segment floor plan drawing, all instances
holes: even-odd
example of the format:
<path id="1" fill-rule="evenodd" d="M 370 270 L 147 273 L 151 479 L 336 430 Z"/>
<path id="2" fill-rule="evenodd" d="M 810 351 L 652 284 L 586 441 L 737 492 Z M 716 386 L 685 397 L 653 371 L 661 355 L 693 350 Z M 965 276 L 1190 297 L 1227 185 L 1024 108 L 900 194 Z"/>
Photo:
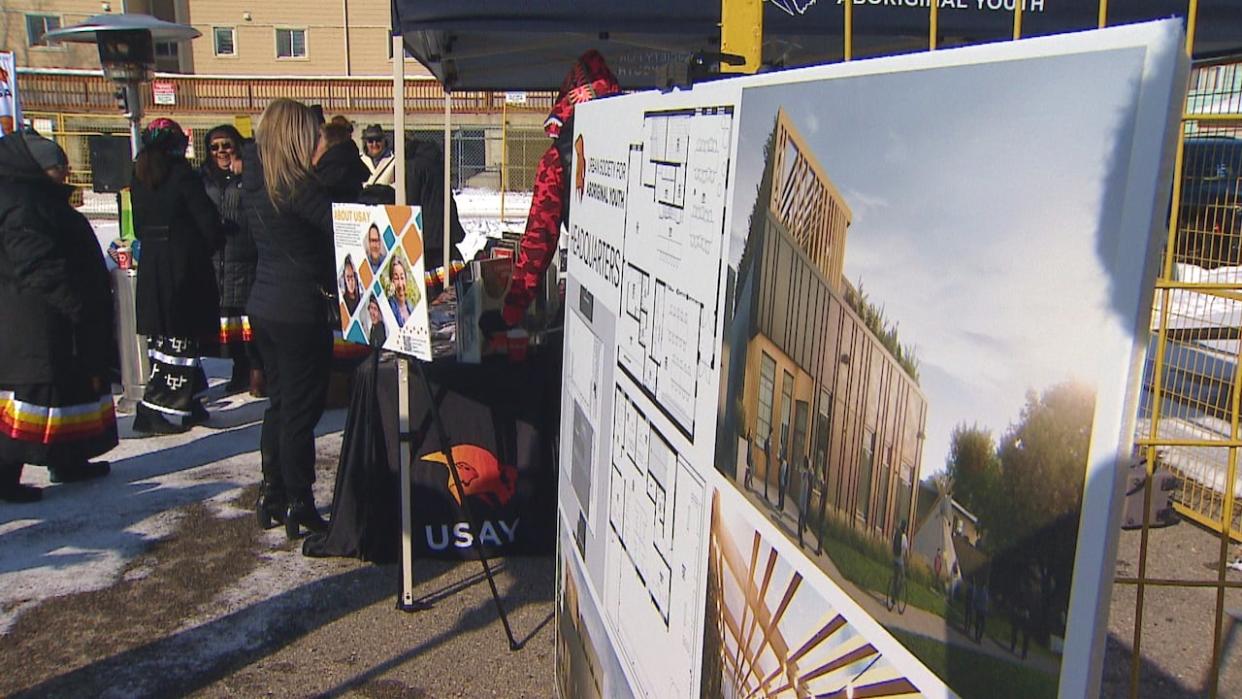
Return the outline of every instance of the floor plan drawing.
<path id="1" fill-rule="evenodd" d="M 720 259 L 725 242 L 724 219 L 733 115 L 732 108 L 721 107 L 646 113 L 644 120 L 644 142 L 630 146 L 630 172 L 640 176 L 630 178 L 624 236 L 623 313 L 618 325 L 618 365 L 688 439 L 694 440 L 696 400 L 703 375 L 716 367 L 716 310 L 721 282 Z"/>
<path id="2" fill-rule="evenodd" d="M 609 552 L 608 556 L 609 612 L 619 628 L 640 629 L 646 624 L 660 631 L 633 638 L 633 650 L 655 642 L 667 643 L 681 654 L 692 653 L 696 640 L 691 632 L 697 625 L 685 623 L 687 619 L 696 620 L 702 615 L 701 598 L 697 591 L 705 550 L 698 528 L 705 512 L 705 483 L 620 387 L 615 388 L 608 507 Z"/>

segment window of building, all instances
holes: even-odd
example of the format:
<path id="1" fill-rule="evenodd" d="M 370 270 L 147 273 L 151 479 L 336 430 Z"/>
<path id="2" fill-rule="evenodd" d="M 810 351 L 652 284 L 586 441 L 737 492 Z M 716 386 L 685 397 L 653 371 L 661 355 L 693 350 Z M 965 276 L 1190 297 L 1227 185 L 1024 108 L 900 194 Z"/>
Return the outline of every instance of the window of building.
<path id="1" fill-rule="evenodd" d="M 414 59 L 415 57 L 408 47 L 403 47 L 403 51 L 405 59 Z M 392 41 L 388 41 L 388 57 L 391 61 L 393 54 Z"/>
<path id="2" fill-rule="evenodd" d="M 276 48 L 277 58 L 303 58 L 307 57 L 306 36 L 306 29 L 278 28 L 276 32 Z"/>
<path id="3" fill-rule="evenodd" d="M 47 41 L 44 37 L 45 33 L 61 28 L 61 22 L 60 17 L 52 15 L 33 15 L 26 15 L 26 29 L 29 46 L 56 47 L 60 46 L 59 42 Z"/>
<path id="4" fill-rule="evenodd" d="M 771 431 L 771 423 L 775 380 L 775 363 L 772 357 L 765 352 L 761 352 L 758 404 L 756 419 L 756 431 L 755 438 L 761 446 Z M 773 447 L 778 442 L 774 442 Z"/>
<path id="5" fill-rule="evenodd" d="M 864 522 L 869 522 L 872 479 L 876 436 L 873 430 L 864 430 L 859 465 L 859 471 L 857 491 L 858 499 L 856 510 Z"/>
<path id="6" fill-rule="evenodd" d="M 179 54 L 179 46 L 178 42 L 154 42 L 154 53 L 157 58 L 177 58 Z"/>
<path id="7" fill-rule="evenodd" d="M 793 442 L 791 453 L 792 464 L 798 469 L 802 468 L 803 456 L 807 453 L 806 446 L 806 436 L 809 418 L 809 404 L 804 401 L 795 401 L 795 408 Z"/>
<path id="8" fill-rule="evenodd" d="M 874 524 L 877 529 L 882 530 L 887 529 L 890 471 L 887 464 L 881 464 L 878 475 L 879 479 L 877 497 L 877 506 Z"/>
<path id="9" fill-rule="evenodd" d="M 236 56 L 235 33 L 235 29 L 232 27 L 213 27 L 214 47 L 214 52 L 216 56 Z"/>
<path id="10" fill-rule="evenodd" d="M 902 462 L 899 471 L 899 481 L 897 485 L 896 516 L 900 519 L 909 519 L 911 515 L 911 503 L 916 485 L 913 481 L 913 465 Z"/>

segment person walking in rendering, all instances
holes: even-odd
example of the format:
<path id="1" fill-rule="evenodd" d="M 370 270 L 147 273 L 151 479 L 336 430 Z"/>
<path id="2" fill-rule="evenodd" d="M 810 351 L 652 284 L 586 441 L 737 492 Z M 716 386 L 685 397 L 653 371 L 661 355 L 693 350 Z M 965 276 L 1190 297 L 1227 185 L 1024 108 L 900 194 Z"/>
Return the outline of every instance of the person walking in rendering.
<path id="1" fill-rule="evenodd" d="M 152 370 L 132 426 L 136 432 L 150 434 L 178 433 L 209 419 L 200 399 L 208 384 L 200 359 L 202 344 L 214 346 L 219 335 L 219 292 L 212 260 L 223 239 L 219 214 L 206 192 L 203 181 L 184 157 L 189 140 L 179 125 L 170 118 L 154 119 L 142 133 L 142 149 L 135 162 L 132 188 L 132 201 L 135 235 L 142 245 L 142 258 L 138 268 L 136 298 L 137 331 L 147 337 Z"/>
<path id="2" fill-rule="evenodd" d="M 315 428 L 325 407 L 332 355 L 332 334 L 328 305 L 336 303 L 330 291 L 335 285 L 331 199 L 312 173 L 321 124 L 314 110 L 301 103 L 285 98 L 274 100 L 262 114 L 257 136 L 257 148 L 244 153 L 243 209 L 254 236 L 258 254 L 258 274 L 247 308 L 264 363 L 269 401 L 263 420 L 260 449 L 263 478 L 255 511 L 259 524 L 266 529 L 274 522 L 285 524 L 287 537 L 296 539 L 303 527 L 316 533 L 328 527 L 315 508 L 312 489 L 315 478 Z"/>
<path id="3" fill-rule="evenodd" d="M 812 473 L 808 454 L 803 456 L 800 472 L 800 483 L 798 507 L 798 517 L 797 524 L 800 548 L 802 545 L 804 532 L 808 521 L 808 514 L 812 484 Z"/>
<path id="4" fill-rule="evenodd" d="M 753 449 L 753 439 L 749 433 L 745 436 L 746 442 L 746 453 L 745 455 L 746 463 L 744 475 L 744 488 L 748 491 L 752 489 L 754 460 Z"/>
<path id="5" fill-rule="evenodd" d="M 782 435 L 779 459 L 778 490 L 778 509 L 783 512 L 786 494 L 788 488 L 790 465 L 788 457 L 788 443 L 786 437 Z"/>
<path id="6" fill-rule="evenodd" d="M 113 308 L 108 273 L 91 224 L 68 201 L 72 189 L 64 184 L 69 162 L 57 143 L 35 134 L 13 134 L 0 139 L 0 328 L 0 478 L 0 502 L 29 503 L 42 499 L 42 489 L 19 483 L 24 464 L 48 466 L 52 483 L 80 481 L 106 476 L 111 470 L 108 461 L 89 461 L 117 446 L 118 438 L 110 378 L 116 370 Z"/>
<path id="7" fill-rule="evenodd" d="M 985 630 L 990 601 L 987 580 L 985 578 L 976 582 L 973 597 L 974 626 L 973 637 L 976 643 L 981 643 Z"/>
<path id="8" fill-rule="evenodd" d="M 763 446 L 765 471 L 763 480 L 764 484 L 764 495 L 765 501 L 769 501 L 769 485 L 772 461 L 771 454 L 771 444 L 772 430 L 770 424 L 768 431 L 765 437 Z"/>

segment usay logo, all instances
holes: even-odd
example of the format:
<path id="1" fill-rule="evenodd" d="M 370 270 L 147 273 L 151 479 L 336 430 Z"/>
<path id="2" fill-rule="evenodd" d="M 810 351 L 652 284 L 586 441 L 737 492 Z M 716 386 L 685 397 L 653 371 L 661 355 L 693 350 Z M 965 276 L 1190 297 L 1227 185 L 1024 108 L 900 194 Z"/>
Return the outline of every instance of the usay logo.
<path id="1" fill-rule="evenodd" d="M 421 461 L 439 464 L 445 468 L 448 490 L 459 506 L 466 497 L 476 498 L 496 509 L 508 504 L 516 492 L 518 471 L 515 465 L 502 464 L 492 452 L 476 445 L 458 444 L 451 447 L 451 453 L 461 485 L 460 490 L 444 453 L 439 451 L 420 456 Z M 451 546 L 464 549 L 474 545 L 474 535 L 468 522 L 456 522 L 451 524 L 425 525 L 425 535 L 428 546 L 434 550 L 444 550 Z M 519 520 L 516 516 L 511 520 L 481 520 L 477 536 L 481 544 L 497 547 L 515 542 Z"/>

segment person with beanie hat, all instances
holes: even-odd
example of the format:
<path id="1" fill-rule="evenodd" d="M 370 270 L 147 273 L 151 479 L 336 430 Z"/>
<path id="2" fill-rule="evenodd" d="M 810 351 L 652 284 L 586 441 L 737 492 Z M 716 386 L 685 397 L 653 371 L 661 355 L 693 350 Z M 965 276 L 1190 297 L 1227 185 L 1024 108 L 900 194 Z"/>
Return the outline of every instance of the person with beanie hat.
<path id="1" fill-rule="evenodd" d="M 0 138 L 0 328 L 0 442 L 0 501 L 16 503 L 35 502 L 43 497 L 40 488 L 19 484 L 24 464 L 48 466 L 52 483 L 80 481 L 108 475 L 111 466 L 105 461 L 89 461 L 117 446 L 118 438 L 110 379 L 117 367 L 111 287 L 104 260 L 90 223 L 68 203 L 71 189 L 58 180 L 69 171 L 64 153 L 54 142 L 31 132 Z"/>
<path id="2" fill-rule="evenodd" d="M 32 131 L 24 137 L 31 154 L 35 160 L 48 176 L 59 184 L 65 184 L 70 171 L 68 158 L 65 152 L 55 141 L 46 138 Z"/>
<path id="3" fill-rule="evenodd" d="M 220 216 L 205 190 L 203 181 L 184 158 L 188 140 L 180 126 L 170 118 L 154 119 L 141 134 L 143 147 L 136 160 L 131 188 L 135 235 L 142 244 L 143 255 L 138 270 L 136 298 L 138 331 L 147 337 L 152 370 L 132 428 L 142 434 L 165 434 L 182 432 L 209 419 L 200 397 L 208 386 L 199 353 L 202 342 L 214 346 L 219 332 L 219 294 L 211 257 L 222 243 Z"/>
<path id="4" fill-rule="evenodd" d="M 220 315 L 219 337 L 221 356 L 232 358 L 232 376 L 225 386 L 230 393 L 248 389 L 253 397 L 265 396 L 265 383 L 260 356 L 253 341 L 249 318 L 244 309 L 256 278 L 257 252 L 252 235 L 241 212 L 242 155 L 243 137 L 232 125 L 224 124 L 209 130 L 205 139 L 208 155 L 199 171 L 207 194 L 218 211 L 224 245 L 216 252 L 213 261 L 219 293 Z"/>

